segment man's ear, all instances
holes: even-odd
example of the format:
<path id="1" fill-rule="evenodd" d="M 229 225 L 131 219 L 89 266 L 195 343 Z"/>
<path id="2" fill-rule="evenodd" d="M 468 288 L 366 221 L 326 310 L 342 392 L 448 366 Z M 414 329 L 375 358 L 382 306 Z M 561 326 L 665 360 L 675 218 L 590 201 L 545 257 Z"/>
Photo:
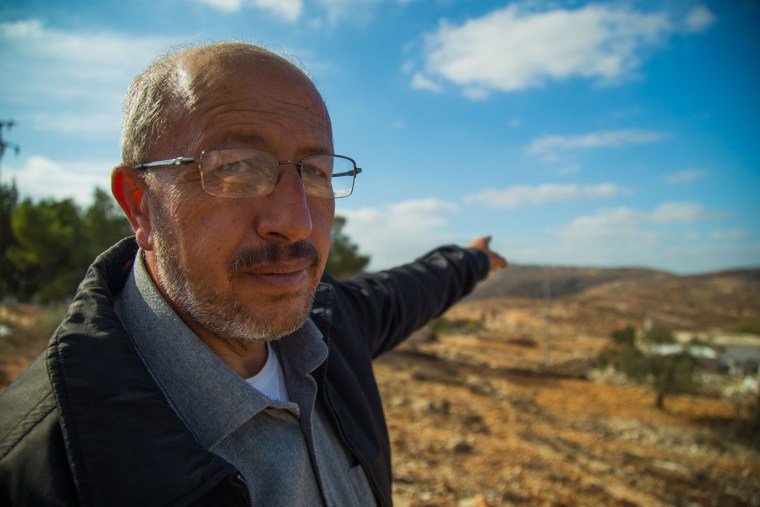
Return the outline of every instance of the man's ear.
<path id="1" fill-rule="evenodd" d="M 138 177 L 133 167 L 123 163 L 114 167 L 112 171 L 111 184 L 112 193 L 122 209 L 134 230 L 137 243 L 144 250 L 149 251 L 153 250 L 153 241 L 152 228 L 150 220 L 150 210 L 149 201 L 146 194 L 147 190 L 144 180 Z"/>

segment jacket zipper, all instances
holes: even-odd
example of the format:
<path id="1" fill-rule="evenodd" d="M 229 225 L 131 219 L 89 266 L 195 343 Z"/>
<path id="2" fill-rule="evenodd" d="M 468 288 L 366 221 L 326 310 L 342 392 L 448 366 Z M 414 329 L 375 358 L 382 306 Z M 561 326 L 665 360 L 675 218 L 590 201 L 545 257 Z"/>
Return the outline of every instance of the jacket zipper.
<path id="1" fill-rule="evenodd" d="M 238 482 L 244 491 L 247 499 L 247 503 L 249 507 L 253 507 L 253 502 L 249 487 L 246 480 L 240 472 L 236 471 L 233 475 L 233 482 Z"/>

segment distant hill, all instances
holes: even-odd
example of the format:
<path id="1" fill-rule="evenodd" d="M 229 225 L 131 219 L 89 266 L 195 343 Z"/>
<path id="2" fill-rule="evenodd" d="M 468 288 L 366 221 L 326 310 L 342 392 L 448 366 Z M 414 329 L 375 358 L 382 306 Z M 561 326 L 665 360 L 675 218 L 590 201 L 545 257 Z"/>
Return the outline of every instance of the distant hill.
<path id="1" fill-rule="evenodd" d="M 518 298 L 544 298 L 547 276 L 550 280 L 551 297 L 559 297 L 581 293 L 588 289 L 601 285 L 626 281 L 661 281 L 677 278 L 677 276 L 666 272 L 642 268 L 598 268 L 522 265 L 510 265 L 509 269 L 494 272 L 469 296 L 469 300 L 518 297 Z"/>
<path id="2" fill-rule="evenodd" d="M 494 273 L 479 286 L 465 301 L 474 303 L 516 298 L 531 300 L 545 298 L 546 275 L 550 276 L 550 287 L 552 302 L 562 302 L 568 316 L 577 326 L 582 322 L 639 322 L 645 318 L 653 319 L 658 323 L 679 329 L 709 329 L 718 328 L 731 330 L 747 324 L 760 325 L 760 268 L 730 270 L 694 275 L 681 276 L 666 272 L 640 268 L 596 268 L 528 266 L 517 265 Z"/>
<path id="3" fill-rule="evenodd" d="M 612 284 L 645 282 L 649 285 L 669 281 L 681 281 L 688 284 L 714 282 L 718 280 L 735 280 L 749 283 L 760 282 L 760 268 L 735 269 L 694 275 L 678 275 L 664 271 L 642 268 L 600 268 L 559 266 L 511 265 L 508 270 L 501 270 L 491 274 L 467 299 L 472 300 L 516 297 L 521 298 L 545 298 L 545 284 L 549 277 L 552 298 L 578 294 L 597 286 Z"/>

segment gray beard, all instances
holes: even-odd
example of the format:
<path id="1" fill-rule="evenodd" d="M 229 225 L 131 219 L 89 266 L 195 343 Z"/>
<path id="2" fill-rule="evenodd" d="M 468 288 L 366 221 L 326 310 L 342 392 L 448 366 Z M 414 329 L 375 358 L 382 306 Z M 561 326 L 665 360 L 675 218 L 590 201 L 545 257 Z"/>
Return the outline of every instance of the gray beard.
<path id="1" fill-rule="evenodd" d="M 178 260 L 176 237 L 165 219 L 164 211 L 152 201 L 151 208 L 153 212 L 152 223 L 155 255 L 159 281 L 173 304 L 186 313 L 203 328 L 217 337 L 243 345 L 259 342 L 274 341 L 294 332 L 302 326 L 308 318 L 313 298 L 308 297 L 301 312 L 280 315 L 275 319 L 258 319 L 243 305 L 238 301 L 222 294 L 215 288 L 189 279 L 186 271 Z"/>

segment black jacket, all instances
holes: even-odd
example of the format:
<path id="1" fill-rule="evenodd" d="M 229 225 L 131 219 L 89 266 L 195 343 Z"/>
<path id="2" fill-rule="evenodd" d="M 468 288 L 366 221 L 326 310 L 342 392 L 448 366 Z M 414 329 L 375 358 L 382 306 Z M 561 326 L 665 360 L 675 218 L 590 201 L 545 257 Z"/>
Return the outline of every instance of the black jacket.
<path id="1" fill-rule="evenodd" d="M 123 287 L 138 249 L 133 239 L 126 239 L 101 255 L 89 269 L 64 319 L 55 332 L 46 351 L 0 397 L 0 505 L 162 506 L 167 505 L 249 505 L 248 491 L 242 478 L 230 464 L 201 447 L 175 414 L 143 365 L 113 307 L 113 298 Z M 318 288 L 311 316 L 323 334 L 329 349 L 328 359 L 315 373 L 321 399 L 339 434 L 365 470 L 379 505 L 392 505 L 390 446 L 380 398 L 371 367 L 371 359 L 390 349 L 470 291 L 488 272 L 488 258 L 480 252 L 447 246 L 434 251 L 414 263 L 389 271 L 338 282 L 326 276 Z"/>

